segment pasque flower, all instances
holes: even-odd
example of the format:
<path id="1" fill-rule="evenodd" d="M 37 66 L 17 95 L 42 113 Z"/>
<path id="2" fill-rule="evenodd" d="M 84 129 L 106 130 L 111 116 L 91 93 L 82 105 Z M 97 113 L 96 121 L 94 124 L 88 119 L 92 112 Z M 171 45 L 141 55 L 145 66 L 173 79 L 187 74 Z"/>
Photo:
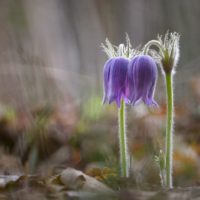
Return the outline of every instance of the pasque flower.
<path id="1" fill-rule="evenodd" d="M 142 100 L 146 105 L 157 105 L 156 101 L 154 99 L 154 92 L 157 79 L 157 67 L 155 62 L 153 58 L 147 55 L 136 55 L 130 62 L 128 66 L 128 75 L 127 82 L 128 88 L 127 92 L 128 98 L 133 105 L 137 104 L 138 103 Z"/>
<path id="2" fill-rule="evenodd" d="M 107 38 L 105 44 L 106 45 L 102 44 L 103 49 L 110 59 L 105 63 L 104 68 L 104 94 L 103 103 L 107 102 L 110 103 L 114 101 L 118 107 L 118 121 L 119 129 L 118 133 L 119 137 L 119 142 L 120 162 L 120 171 L 121 177 L 129 177 L 130 166 L 129 165 L 129 155 L 127 141 L 125 121 L 126 123 L 126 111 L 125 107 L 126 95 L 127 87 L 126 83 L 127 79 L 127 73 L 128 69 L 129 59 L 134 56 L 137 52 L 136 50 L 132 49 L 128 35 L 126 37 L 126 45 L 120 44 L 118 47 L 111 44 Z"/>
<path id="3" fill-rule="evenodd" d="M 105 102 L 112 103 L 114 100 L 119 108 L 120 106 L 121 99 L 125 100 L 126 96 L 125 97 L 126 89 L 126 80 L 128 68 L 129 60 L 125 58 L 121 57 L 114 57 L 116 58 L 112 58 L 107 61 L 104 66 L 104 92 L 103 103 L 107 103 Z"/>
<path id="4" fill-rule="evenodd" d="M 147 54 L 149 51 L 151 46 L 156 46 L 158 49 L 157 53 L 155 54 L 159 61 L 165 82 L 166 90 L 167 109 L 166 126 L 165 146 L 164 161 L 164 166 L 161 167 L 162 171 L 164 171 L 163 178 L 162 176 L 162 181 L 163 185 L 168 187 L 169 188 L 173 188 L 173 139 L 174 109 L 174 101 L 173 78 L 175 73 L 175 69 L 177 65 L 179 58 L 179 42 L 180 36 L 178 33 L 174 32 L 171 33 L 167 32 L 164 37 L 162 36 L 158 36 L 158 39 L 149 41 L 144 47 L 143 52 Z"/>

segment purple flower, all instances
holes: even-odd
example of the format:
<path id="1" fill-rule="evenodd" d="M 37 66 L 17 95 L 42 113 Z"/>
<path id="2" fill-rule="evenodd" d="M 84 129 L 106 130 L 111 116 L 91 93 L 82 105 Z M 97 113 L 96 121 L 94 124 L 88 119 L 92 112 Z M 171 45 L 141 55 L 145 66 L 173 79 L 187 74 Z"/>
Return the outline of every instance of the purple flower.
<path id="1" fill-rule="evenodd" d="M 153 105 L 157 106 L 158 105 L 154 99 L 154 92 L 157 79 L 157 67 L 155 62 L 152 57 L 151 57 L 147 55 L 138 55 L 133 58 L 129 63 L 128 70 L 128 77 L 127 81 L 128 89 L 127 95 L 132 105 L 134 105 L 138 103 L 142 100 L 146 105 Z"/>
<path id="2" fill-rule="evenodd" d="M 115 57 L 117 58 L 112 58 L 107 61 L 104 66 L 104 75 L 103 73 L 104 79 L 104 92 L 103 103 L 107 103 L 105 102 L 112 103 L 114 100 L 119 108 L 120 106 L 121 99 L 127 100 L 126 99 L 125 95 L 126 91 L 126 80 L 128 68 L 129 60 L 125 58 L 121 57 Z"/>

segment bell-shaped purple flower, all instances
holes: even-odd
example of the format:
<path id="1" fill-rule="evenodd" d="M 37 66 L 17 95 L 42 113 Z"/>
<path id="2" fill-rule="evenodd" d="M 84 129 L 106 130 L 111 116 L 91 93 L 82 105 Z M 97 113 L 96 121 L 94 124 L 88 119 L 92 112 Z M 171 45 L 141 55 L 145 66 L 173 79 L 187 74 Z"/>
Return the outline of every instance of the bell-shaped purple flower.
<path id="1" fill-rule="evenodd" d="M 133 58 L 129 63 L 128 70 L 128 77 L 127 81 L 128 87 L 128 91 L 127 95 L 130 102 L 134 105 L 138 103 L 142 100 L 146 105 L 153 105 L 157 106 L 158 105 L 154 99 L 154 92 L 156 84 L 157 78 L 157 67 L 155 62 L 153 58 L 147 55 L 138 55 Z"/>
<path id="2" fill-rule="evenodd" d="M 116 58 L 112 58 L 107 61 L 104 66 L 104 75 L 103 73 L 104 79 L 104 92 L 103 103 L 107 103 L 105 102 L 112 103 L 114 100 L 119 108 L 120 106 L 121 99 L 125 99 L 126 87 L 126 80 L 128 68 L 129 60 L 125 58 L 121 57 L 114 57 Z"/>

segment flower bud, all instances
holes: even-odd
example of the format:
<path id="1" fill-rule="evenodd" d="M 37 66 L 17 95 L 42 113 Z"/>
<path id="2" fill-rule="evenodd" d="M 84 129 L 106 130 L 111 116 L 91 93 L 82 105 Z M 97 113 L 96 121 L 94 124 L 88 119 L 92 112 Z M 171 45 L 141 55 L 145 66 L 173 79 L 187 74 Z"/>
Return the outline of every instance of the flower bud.
<path id="1" fill-rule="evenodd" d="M 160 52 L 162 68 L 165 73 L 170 73 L 173 71 L 177 64 L 179 59 L 179 38 L 180 38 L 179 34 L 175 33 L 167 33 L 164 38 L 160 37 L 158 37 L 158 39 L 161 45 L 161 52 Z"/>

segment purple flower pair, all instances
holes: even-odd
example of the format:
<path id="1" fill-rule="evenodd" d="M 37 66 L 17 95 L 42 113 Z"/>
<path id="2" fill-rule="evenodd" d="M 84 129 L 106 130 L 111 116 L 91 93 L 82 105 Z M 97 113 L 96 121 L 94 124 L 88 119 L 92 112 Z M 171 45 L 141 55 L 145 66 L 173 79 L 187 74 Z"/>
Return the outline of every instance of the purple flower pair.
<path id="1" fill-rule="evenodd" d="M 135 105 L 141 101 L 142 101 L 147 105 L 157 105 L 154 99 L 154 93 L 157 77 L 157 69 L 156 64 L 152 57 L 145 55 L 137 55 L 131 60 L 122 57 L 118 57 L 112 58 L 107 61 L 104 66 L 104 94 L 103 103 L 112 103 L 114 100 L 119 108 L 120 106 L 121 99 L 124 99 L 126 103 L 131 103 L 129 104 Z"/>

